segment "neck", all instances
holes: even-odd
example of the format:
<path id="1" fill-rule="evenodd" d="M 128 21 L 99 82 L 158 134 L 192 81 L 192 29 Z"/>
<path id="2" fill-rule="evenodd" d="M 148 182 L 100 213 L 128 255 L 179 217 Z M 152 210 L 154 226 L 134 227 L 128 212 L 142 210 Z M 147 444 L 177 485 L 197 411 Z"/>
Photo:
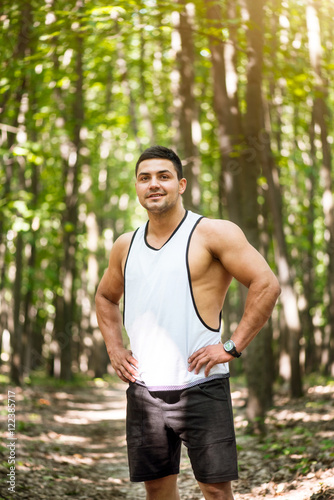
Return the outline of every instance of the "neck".
<path id="1" fill-rule="evenodd" d="M 173 210 L 161 213 L 156 213 L 148 212 L 149 222 L 148 232 L 150 235 L 161 236 L 174 230 L 182 220 L 186 212 L 182 204 L 175 206 Z"/>

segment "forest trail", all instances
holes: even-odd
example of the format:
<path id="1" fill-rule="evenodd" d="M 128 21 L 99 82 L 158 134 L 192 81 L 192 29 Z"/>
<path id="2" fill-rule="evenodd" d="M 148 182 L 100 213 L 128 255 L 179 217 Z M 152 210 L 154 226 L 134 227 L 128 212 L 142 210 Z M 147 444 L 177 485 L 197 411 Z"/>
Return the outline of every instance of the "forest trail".
<path id="1" fill-rule="evenodd" d="M 8 453 L 7 414 L 7 394 L 1 395 L 4 406 L 1 416 L 1 426 L 3 433 L 3 444 L 0 448 L 1 457 L 0 480 L 0 498 L 14 500 L 19 499 L 40 500 L 45 499 L 62 500 L 69 498 L 80 500 L 115 500 L 120 499 L 143 500 L 145 496 L 143 485 L 129 483 L 125 434 L 125 383 L 109 385 L 101 380 L 82 388 L 58 389 L 54 388 L 28 387 L 16 390 L 16 450 L 15 495 L 9 494 L 6 482 Z M 263 440 L 246 434 L 245 405 L 246 389 L 234 387 L 232 382 L 233 398 L 239 455 L 240 479 L 234 483 L 235 500 L 273 499 L 290 500 L 313 500 L 334 499 L 334 385 L 311 387 L 306 397 L 297 401 L 292 401 L 282 396 L 275 399 L 275 406 L 267 415 L 268 435 Z M 179 484 L 182 500 L 199 500 L 203 498 L 193 477 L 188 457 L 183 450 Z"/>

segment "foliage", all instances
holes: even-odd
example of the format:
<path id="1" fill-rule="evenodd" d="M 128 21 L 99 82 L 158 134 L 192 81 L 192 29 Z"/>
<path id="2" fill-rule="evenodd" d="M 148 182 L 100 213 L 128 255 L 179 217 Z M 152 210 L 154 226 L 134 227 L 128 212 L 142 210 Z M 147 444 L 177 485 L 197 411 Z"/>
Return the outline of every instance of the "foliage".
<path id="1" fill-rule="evenodd" d="M 74 319 L 68 326 L 74 339 L 73 371 L 88 372 L 97 328 L 94 318 L 93 298 L 97 283 L 107 265 L 109 252 L 114 240 L 122 233 L 133 229 L 143 222 L 145 214 L 136 202 L 133 168 L 139 153 L 153 141 L 180 149 L 178 72 L 177 35 L 177 14 L 183 15 L 183 2 L 157 2 L 153 0 L 77 1 L 51 0 L 42 4 L 34 0 L 3 2 L 0 37 L 2 49 L 0 56 L 1 72 L 0 106 L 1 110 L 0 171 L 1 196 L 0 207 L 1 242 L 0 247 L 2 328 L 12 335 L 15 321 L 26 335 L 24 342 L 31 343 L 32 358 L 26 366 L 25 375 L 29 376 L 31 368 L 52 363 L 59 352 L 56 340 L 57 297 L 64 297 L 63 270 L 66 237 L 75 235 L 75 268 L 73 289 Z M 305 3 L 295 0 L 288 3 L 271 0 L 264 3 L 264 38 L 263 93 L 269 109 L 271 129 L 271 147 L 279 172 L 284 231 L 301 314 L 311 314 L 311 331 L 305 332 L 305 340 L 313 338 L 319 359 L 323 347 L 328 347 L 328 294 L 325 290 L 328 276 L 328 253 L 322 201 L 323 191 L 320 172 L 322 162 L 321 139 L 317 129 L 315 140 L 319 147 L 314 152 L 310 129 L 312 125 L 312 100 L 317 96 L 316 79 L 309 60 Z M 200 161 L 201 212 L 210 217 L 227 216 L 227 208 L 221 205 L 219 190 L 221 164 L 217 130 L 217 119 L 213 107 L 214 94 L 209 36 L 231 44 L 233 34 L 237 41 L 238 96 L 242 113 L 246 112 L 247 29 L 252 28 L 242 7 L 238 4 L 236 17 L 230 20 L 226 14 L 229 2 L 219 1 L 225 16 L 221 27 L 209 26 L 205 16 L 205 1 L 197 0 L 187 8 L 194 9 L 193 26 L 195 61 L 194 95 L 200 130 L 198 149 Z M 334 105 L 333 83 L 330 77 L 334 66 L 332 44 L 332 4 L 326 0 L 319 7 L 323 53 L 322 62 L 323 78 L 328 84 L 324 94 L 331 113 Z M 276 270 L 273 240 L 273 222 L 268 214 L 264 195 L 268 187 L 262 171 L 258 181 L 260 213 L 268 222 L 269 241 L 267 254 L 271 267 Z M 77 162 L 77 219 L 73 222 L 67 218 L 68 200 L 66 171 Z M 240 302 L 234 284 L 231 291 L 232 325 L 237 321 Z M 82 89 L 78 85 L 78 57 L 82 57 L 83 75 Z M 308 295 L 305 286 L 312 262 L 312 290 Z M 78 88 L 82 94 L 82 117 L 78 109 Z M 19 316 L 13 319 L 14 304 L 18 301 Z M 330 122 L 328 143 L 333 144 L 333 130 Z M 261 138 L 257 138 L 257 149 L 262 150 Z M 276 331 L 280 326 L 280 318 L 276 317 Z M 21 237 L 23 251 L 18 251 Z M 75 142 L 79 126 L 79 143 Z"/>

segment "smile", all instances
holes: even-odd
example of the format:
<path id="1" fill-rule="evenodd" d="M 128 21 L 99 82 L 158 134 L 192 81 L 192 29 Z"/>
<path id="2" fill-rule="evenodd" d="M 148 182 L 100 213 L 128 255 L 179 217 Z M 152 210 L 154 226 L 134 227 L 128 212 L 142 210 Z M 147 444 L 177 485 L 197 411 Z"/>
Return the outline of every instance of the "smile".
<path id="1" fill-rule="evenodd" d="M 158 198 L 164 196 L 164 194 L 158 193 L 153 193 L 155 194 L 148 195 L 147 198 Z"/>

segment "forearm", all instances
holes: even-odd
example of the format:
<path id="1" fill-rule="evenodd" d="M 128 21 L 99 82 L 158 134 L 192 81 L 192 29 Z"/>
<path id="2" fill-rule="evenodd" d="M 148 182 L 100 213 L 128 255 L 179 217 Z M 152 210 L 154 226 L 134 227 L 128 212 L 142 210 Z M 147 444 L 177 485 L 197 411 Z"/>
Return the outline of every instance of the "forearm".
<path id="1" fill-rule="evenodd" d="M 98 292 L 96 293 L 96 311 L 98 323 L 104 340 L 111 364 L 119 378 L 125 382 L 133 382 L 136 380 L 138 363 L 136 359 L 132 356 L 132 352 L 124 347 L 122 335 L 122 316 L 118 304 L 108 300 L 105 296 Z"/>
<path id="2" fill-rule="evenodd" d="M 280 288 L 275 277 L 273 277 L 267 281 L 262 280 L 254 282 L 249 286 L 244 313 L 238 326 L 231 338 L 235 342 L 237 350 L 241 352 L 245 349 L 254 338 L 269 318 L 275 305 L 280 292 Z M 202 366 L 206 365 L 205 372 L 205 376 L 209 375 L 211 369 L 215 364 L 228 362 L 234 359 L 232 355 L 226 352 L 221 344 L 216 345 L 210 345 L 200 349 L 191 355 L 188 360 L 189 366 L 189 371 L 194 371 L 198 374 Z"/>
<path id="3" fill-rule="evenodd" d="M 276 277 L 267 282 L 256 282 L 250 285 L 247 295 L 244 312 L 239 324 L 231 338 L 235 342 L 238 351 L 242 352 L 256 336 L 271 316 L 274 307 L 280 292 L 280 288 L 276 279 Z"/>
<path id="4" fill-rule="evenodd" d="M 115 349 L 124 347 L 122 335 L 122 316 L 118 304 L 113 303 L 97 291 L 95 300 L 96 306 L 96 313 L 98 324 L 106 345 L 107 350 L 109 355 Z"/>

